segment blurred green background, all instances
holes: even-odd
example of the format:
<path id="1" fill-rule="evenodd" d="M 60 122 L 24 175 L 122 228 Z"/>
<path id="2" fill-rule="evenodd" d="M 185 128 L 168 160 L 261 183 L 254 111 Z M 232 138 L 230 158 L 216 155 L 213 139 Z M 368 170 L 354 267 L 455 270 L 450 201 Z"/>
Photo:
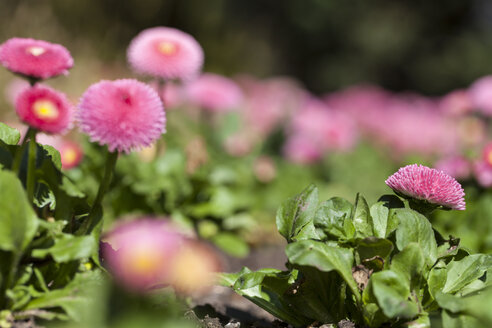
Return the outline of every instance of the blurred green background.
<path id="1" fill-rule="evenodd" d="M 114 67 L 124 67 L 126 46 L 141 29 L 160 25 L 176 27 L 194 35 L 203 46 L 206 54 L 205 70 L 231 75 L 246 72 L 262 77 L 273 75 L 290 75 L 298 78 L 313 92 L 322 93 L 357 83 L 366 82 L 375 83 L 392 90 L 415 90 L 431 95 L 444 93 L 452 89 L 467 86 L 478 77 L 492 72 L 492 2 L 487 0 L 401 0 L 397 1 L 381 0 L 187 0 L 1 0 L 0 5 L 0 42 L 14 36 L 39 38 L 61 43 L 71 50 L 76 62 L 75 72 L 82 67 L 86 70 L 93 68 L 102 76 L 112 79 Z M 4 84 L 6 71 L 1 70 L 0 83 Z"/>

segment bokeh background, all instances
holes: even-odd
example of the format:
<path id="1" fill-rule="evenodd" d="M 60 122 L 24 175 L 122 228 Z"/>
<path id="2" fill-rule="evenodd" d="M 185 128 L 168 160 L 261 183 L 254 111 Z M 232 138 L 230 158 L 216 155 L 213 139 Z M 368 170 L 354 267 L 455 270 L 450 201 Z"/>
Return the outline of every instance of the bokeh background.
<path id="1" fill-rule="evenodd" d="M 428 95 L 443 94 L 452 89 L 468 86 L 473 80 L 492 71 L 492 32 L 492 2 L 485 0 L 450 0 L 428 1 L 351 0 L 341 1 L 319 0 L 207 0 L 41 0 L 1 0 L 0 5 L 0 41 L 15 36 L 39 38 L 64 44 L 74 54 L 76 66 L 72 73 L 79 77 L 77 85 L 81 85 L 79 71 L 84 70 L 110 78 L 114 67 L 124 67 L 126 46 L 141 29 L 160 25 L 176 27 L 194 35 L 204 48 L 206 55 L 205 70 L 230 75 L 247 72 L 260 77 L 275 75 L 287 75 L 297 77 L 312 92 L 321 93 L 362 82 L 374 83 L 391 90 L 414 90 Z M 0 71 L 0 87 L 5 83 L 7 73 Z M 88 69 L 89 64 L 95 65 L 94 70 Z"/>

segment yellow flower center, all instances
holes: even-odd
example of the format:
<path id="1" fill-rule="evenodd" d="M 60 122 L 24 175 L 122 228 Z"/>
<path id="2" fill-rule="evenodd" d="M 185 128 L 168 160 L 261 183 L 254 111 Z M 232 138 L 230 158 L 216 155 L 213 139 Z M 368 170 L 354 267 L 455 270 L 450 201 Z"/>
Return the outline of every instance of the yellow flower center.
<path id="1" fill-rule="evenodd" d="M 139 249 L 129 250 L 124 259 L 124 267 L 133 275 L 140 277 L 152 276 L 159 271 L 162 265 L 161 260 L 161 256 L 155 250 L 143 248 Z"/>
<path id="2" fill-rule="evenodd" d="M 46 52 L 46 51 L 47 50 L 42 47 L 36 46 L 32 46 L 34 47 L 29 47 L 27 50 L 27 52 L 36 57 L 41 55 Z"/>
<path id="3" fill-rule="evenodd" d="M 55 104 L 51 101 L 47 100 L 38 100 L 33 104 L 33 109 L 34 113 L 38 118 L 46 120 L 53 120 L 59 117 L 59 111 Z"/>
<path id="4" fill-rule="evenodd" d="M 66 149 L 65 149 L 61 155 L 62 157 L 62 162 L 66 167 L 67 165 L 69 166 L 73 164 L 77 159 L 78 155 L 78 153 L 74 148 L 70 147 Z"/>
<path id="5" fill-rule="evenodd" d="M 178 49 L 177 45 L 173 42 L 167 41 L 163 41 L 158 44 L 158 50 L 163 54 L 168 56 L 172 55 L 176 53 Z"/>

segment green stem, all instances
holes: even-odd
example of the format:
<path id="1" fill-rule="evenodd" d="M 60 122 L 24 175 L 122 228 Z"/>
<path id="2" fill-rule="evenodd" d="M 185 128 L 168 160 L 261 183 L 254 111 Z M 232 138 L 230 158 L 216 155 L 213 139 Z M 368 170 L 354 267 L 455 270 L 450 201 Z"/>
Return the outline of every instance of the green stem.
<path id="1" fill-rule="evenodd" d="M 21 258 L 21 253 L 16 251 L 12 255 L 12 262 L 5 280 L 2 285 L 0 283 L 1 288 L 0 289 L 0 309 L 5 307 L 7 302 L 6 295 L 7 290 L 11 289 L 15 279 L 15 274 L 16 276 L 18 266 Z"/>
<path id="2" fill-rule="evenodd" d="M 94 201 L 90 211 L 88 215 L 82 225 L 79 229 L 76 234 L 79 235 L 83 235 L 90 234 L 96 225 L 100 222 L 101 218 L 97 216 L 98 209 L 101 205 L 104 196 L 108 190 L 112 179 L 112 175 L 115 167 L 118 156 L 118 152 L 111 152 L 107 151 L 104 175 L 99 187 L 97 195 Z"/>
<path id="3" fill-rule="evenodd" d="M 29 145 L 28 161 L 26 186 L 27 194 L 29 202 L 32 202 L 34 197 L 35 179 L 35 174 L 36 166 L 35 168 L 36 154 L 36 135 L 37 131 L 30 128 L 28 131 L 30 140 Z"/>
<path id="4" fill-rule="evenodd" d="M 31 132 L 32 128 L 30 126 L 23 138 L 19 148 L 17 149 L 12 167 L 12 171 L 17 174 L 19 173 L 20 165 L 22 161 L 22 157 L 28 137 Z"/>

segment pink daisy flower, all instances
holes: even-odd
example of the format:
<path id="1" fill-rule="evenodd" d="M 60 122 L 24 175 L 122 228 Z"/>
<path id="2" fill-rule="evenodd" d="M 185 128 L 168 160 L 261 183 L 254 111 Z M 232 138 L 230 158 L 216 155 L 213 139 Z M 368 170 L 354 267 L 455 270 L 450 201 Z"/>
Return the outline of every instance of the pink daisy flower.
<path id="1" fill-rule="evenodd" d="M 90 136 L 91 140 L 107 146 L 110 151 L 120 151 L 129 152 L 134 149 L 140 149 L 149 145 L 160 137 L 165 131 L 165 112 L 161 101 L 157 93 L 149 86 L 136 80 L 127 79 L 108 81 L 104 80 L 90 86 L 83 95 L 79 103 L 78 120 L 81 130 Z"/>
<path id="2" fill-rule="evenodd" d="M 131 289 L 139 291 L 145 291 L 150 289 L 168 284 L 171 277 L 170 264 L 180 249 L 184 240 L 183 236 L 178 233 L 164 220 L 160 220 L 147 218 L 123 223 L 108 233 L 103 239 L 103 243 L 101 249 L 103 259 L 108 269 L 115 277 L 121 283 Z"/>
<path id="3" fill-rule="evenodd" d="M 464 191 L 460 184 L 453 178 L 441 171 L 421 165 L 413 164 L 401 168 L 386 180 L 386 184 L 398 194 L 425 201 L 429 203 L 442 206 L 448 208 L 459 210 L 465 210 Z"/>
<path id="4" fill-rule="evenodd" d="M 239 107 L 243 97 L 242 91 L 234 81 L 226 77 L 210 73 L 205 73 L 196 80 L 190 83 L 187 87 L 187 94 L 190 102 L 195 105 L 210 111 L 213 112 L 224 112 L 236 109 Z"/>
<path id="5" fill-rule="evenodd" d="M 21 92 L 17 98 L 15 106 L 17 114 L 21 120 L 32 127 L 49 134 L 58 134 L 63 133 L 71 127 L 73 115 L 73 110 L 72 106 L 64 94 L 46 86 L 37 85 Z"/>
<path id="6" fill-rule="evenodd" d="M 63 74 L 68 74 L 68 70 L 73 66 L 73 60 L 68 50 L 59 44 L 55 44 L 44 41 L 27 38 L 13 38 L 8 40 L 0 46 L 0 63 L 10 71 L 26 76 L 38 79 L 45 79 Z"/>
<path id="7" fill-rule="evenodd" d="M 190 35 L 177 29 L 165 27 L 155 27 L 140 32 L 130 43 L 127 53 L 128 60 L 132 68 L 137 72 L 154 76 L 166 79 L 174 79 L 189 80 L 197 76 L 203 64 L 204 56 L 202 48 L 196 40 Z"/>

